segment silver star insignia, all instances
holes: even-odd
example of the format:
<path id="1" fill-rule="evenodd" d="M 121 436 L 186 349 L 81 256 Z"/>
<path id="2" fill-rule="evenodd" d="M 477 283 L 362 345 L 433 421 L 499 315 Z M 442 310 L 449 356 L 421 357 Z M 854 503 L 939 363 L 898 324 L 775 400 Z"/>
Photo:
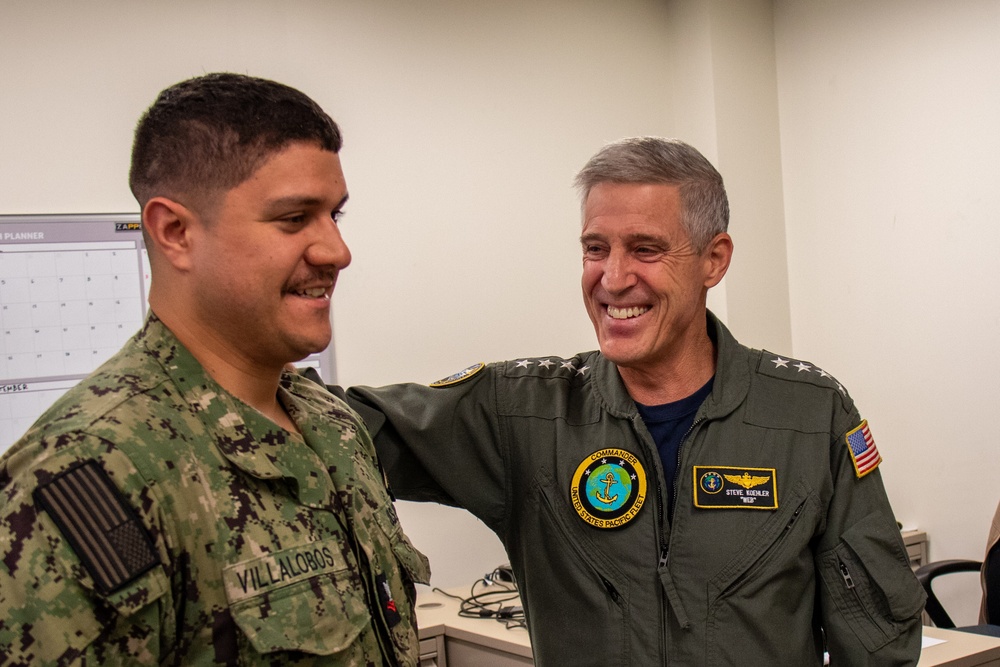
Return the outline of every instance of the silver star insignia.
<path id="1" fill-rule="evenodd" d="M 531 365 L 531 361 L 524 359 L 526 360 L 520 360 L 516 362 L 516 367 L 526 368 Z"/>
<path id="2" fill-rule="evenodd" d="M 551 366 L 554 365 L 552 361 L 547 359 L 545 359 L 538 362 L 538 365 L 543 368 L 547 369 Z"/>
<path id="3" fill-rule="evenodd" d="M 795 363 L 795 367 L 798 368 L 798 372 L 807 371 L 811 370 L 811 366 L 802 362 Z"/>
<path id="4" fill-rule="evenodd" d="M 561 365 L 561 368 L 575 371 L 576 369 L 573 363 L 574 362 L 570 360 L 566 360 L 568 361 L 564 361 Z"/>
<path id="5" fill-rule="evenodd" d="M 783 367 L 787 368 L 787 363 L 788 365 L 789 360 L 779 357 L 770 361 L 775 364 L 776 368 Z"/>
<path id="6" fill-rule="evenodd" d="M 589 366 L 584 365 L 586 366 L 584 366 L 577 370 L 577 375 L 581 376 L 586 374 L 586 373 L 589 368 Z"/>

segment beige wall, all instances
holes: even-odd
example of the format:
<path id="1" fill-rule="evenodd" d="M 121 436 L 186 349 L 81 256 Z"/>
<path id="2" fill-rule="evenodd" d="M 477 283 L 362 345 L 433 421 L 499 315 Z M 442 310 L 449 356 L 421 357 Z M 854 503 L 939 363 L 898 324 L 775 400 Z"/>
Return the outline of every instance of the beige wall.
<path id="1" fill-rule="evenodd" d="M 337 287 L 335 322 L 339 379 L 346 384 L 435 380 L 474 361 L 540 354 L 571 354 L 595 344 L 579 298 L 578 209 L 570 184 L 575 170 L 604 142 L 635 133 L 681 136 L 698 146 L 721 168 L 731 192 L 736 256 L 731 274 L 710 301 L 745 342 L 811 359 L 839 376 L 859 402 L 886 459 L 883 471 L 894 506 L 903 522 L 929 530 L 932 557 L 976 557 L 999 492 L 993 403 L 1000 392 L 1000 358 L 989 344 L 1000 322 L 997 282 L 1000 115 L 1000 1 L 813 0 L 554 1 L 469 2 L 241 1 L 151 3 L 0 0 L 0 213 L 121 211 L 135 209 L 125 184 L 131 129 L 142 110 L 164 85 L 198 73 L 225 69 L 272 77 L 299 87 L 318 99 L 343 125 L 347 142 L 342 156 L 352 199 L 342 228 L 356 258 Z M 403 504 L 403 524 L 433 560 L 438 585 L 464 584 L 505 558 L 495 538 L 460 510 Z M 966 620 L 974 614 L 975 585 L 964 588 Z"/>
<path id="2" fill-rule="evenodd" d="M 991 517 L 1000 498 L 1000 426 L 995 417 L 1000 396 L 1000 355 L 995 342 L 1000 332 L 1000 186 L 1000 1 L 879 0 L 872 2 L 778 0 L 775 13 L 782 155 L 794 353 L 817 360 L 846 384 L 869 421 L 885 462 L 881 467 L 897 516 L 905 523 L 929 531 L 931 558 L 982 558 Z M 979 597 L 978 582 L 972 574 L 944 594 L 963 609 L 961 622 L 973 623 Z"/>

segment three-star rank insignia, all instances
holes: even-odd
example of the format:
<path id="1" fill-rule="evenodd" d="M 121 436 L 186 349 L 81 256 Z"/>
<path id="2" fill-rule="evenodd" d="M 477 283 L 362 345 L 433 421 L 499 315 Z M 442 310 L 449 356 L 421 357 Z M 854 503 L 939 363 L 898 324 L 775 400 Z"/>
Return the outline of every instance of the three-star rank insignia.
<path id="1" fill-rule="evenodd" d="M 572 505 L 579 516 L 586 522 L 595 527 L 605 529 L 621 527 L 635 518 L 645 502 L 647 481 L 643 466 L 635 455 L 622 449 L 610 448 L 594 452 L 580 463 L 572 479 L 570 494 Z"/>
<path id="2" fill-rule="evenodd" d="M 694 466 L 694 506 L 700 508 L 733 508 L 775 510 L 778 506 L 775 469 L 722 466 Z"/>
<path id="3" fill-rule="evenodd" d="M 456 385 L 468 380 L 480 372 L 485 368 L 485 364 L 481 362 L 472 365 L 462 370 L 447 377 L 432 383 L 428 386 L 435 388 L 441 388 Z"/>

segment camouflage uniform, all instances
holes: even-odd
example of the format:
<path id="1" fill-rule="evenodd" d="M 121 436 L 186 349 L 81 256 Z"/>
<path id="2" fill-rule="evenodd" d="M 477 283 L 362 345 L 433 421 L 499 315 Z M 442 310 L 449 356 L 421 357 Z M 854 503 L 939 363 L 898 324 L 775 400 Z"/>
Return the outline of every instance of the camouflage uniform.
<path id="1" fill-rule="evenodd" d="M 303 436 L 288 433 L 222 389 L 154 315 L 117 355 L 54 404 L 0 461 L 0 664 L 369 665 L 416 665 L 418 646 L 413 608 L 413 581 L 427 583 L 430 568 L 400 530 L 369 436 L 352 410 L 306 378 L 284 374 L 278 396 Z"/>

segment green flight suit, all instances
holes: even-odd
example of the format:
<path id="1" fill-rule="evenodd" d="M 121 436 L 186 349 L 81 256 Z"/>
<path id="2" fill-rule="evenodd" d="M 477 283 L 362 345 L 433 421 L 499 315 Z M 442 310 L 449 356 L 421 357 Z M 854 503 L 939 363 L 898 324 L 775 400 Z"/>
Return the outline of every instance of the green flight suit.
<path id="1" fill-rule="evenodd" d="M 413 584 L 430 578 L 426 559 L 413 548 L 400 529 L 370 438 L 354 412 L 315 383 L 286 372 L 277 396 L 303 435 L 286 432 L 220 387 L 154 315 L 118 354 L 55 403 L 0 460 L 0 663 L 14 665 L 82 664 L 145 665 L 417 665 L 418 657 Z"/>
<path id="2" fill-rule="evenodd" d="M 410 384 L 380 388 L 354 387 L 347 394 L 369 427 L 397 498 L 454 504 L 469 509 L 499 536 L 509 555 L 524 604 L 537 665 L 635 665 L 820 665 L 825 647 L 836 665 L 913 665 L 920 652 L 923 592 L 909 568 L 907 556 L 877 468 L 859 476 L 846 438 L 863 424 L 849 396 L 834 379 L 814 366 L 741 346 L 711 313 L 707 323 L 719 357 L 714 384 L 680 450 L 673 515 L 667 516 L 661 459 L 614 365 L 596 351 L 569 359 L 543 358 L 514 360 L 471 369 L 429 387 Z"/>

